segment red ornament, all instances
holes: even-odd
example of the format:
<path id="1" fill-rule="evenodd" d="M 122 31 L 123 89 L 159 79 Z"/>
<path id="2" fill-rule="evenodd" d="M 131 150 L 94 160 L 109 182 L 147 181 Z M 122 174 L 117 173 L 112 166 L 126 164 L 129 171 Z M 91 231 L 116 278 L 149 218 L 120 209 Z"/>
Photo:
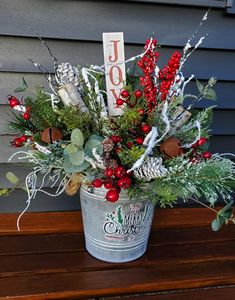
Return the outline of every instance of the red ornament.
<path id="1" fill-rule="evenodd" d="M 99 188 L 102 186 L 102 180 L 100 179 L 95 179 L 90 183 L 94 186 L 92 187 Z"/>
<path id="2" fill-rule="evenodd" d="M 23 144 L 21 140 L 21 138 L 15 138 L 12 142 L 12 146 L 17 147 L 17 148 L 23 146 Z"/>
<path id="3" fill-rule="evenodd" d="M 113 141 L 113 142 L 117 144 L 118 143 L 122 141 L 122 138 L 121 137 L 117 135 L 114 135 L 109 138 Z"/>
<path id="4" fill-rule="evenodd" d="M 23 115 L 24 120 L 29 120 L 30 118 L 30 114 L 27 112 L 26 111 Z"/>
<path id="5" fill-rule="evenodd" d="M 149 124 L 145 124 L 141 127 L 141 131 L 145 134 L 149 133 L 151 130 L 151 126 L 147 125 Z"/>
<path id="6" fill-rule="evenodd" d="M 198 147 L 199 146 L 203 146 L 207 141 L 208 140 L 204 137 L 201 137 L 197 142 Z"/>
<path id="7" fill-rule="evenodd" d="M 15 97 L 14 96 L 10 96 L 8 99 L 10 107 L 13 108 L 18 105 L 20 105 L 20 101 Z"/>
<path id="8" fill-rule="evenodd" d="M 121 96 L 124 98 L 128 98 L 130 96 L 128 91 L 126 90 L 122 90 L 121 92 Z"/>
<path id="9" fill-rule="evenodd" d="M 137 99 L 142 97 L 143 94 L 141 90 L 136 90 L 134 94 Z"/>
<path id="10" fill-rule="evenodd" d="M 106 200 L 110 202 L 116 202 L 119 198 L 119 191 L 115 189 L 111 189 L 107 192 L 106 196 Z"/>
<path id="11" fill-rule="evenodd" d="M 126 175 L 126 171 L 124 167 L 120 166 L 117 166 L 114 171 L 115 175 L 117 178 L 121 178 L 125 176 Z"/>
<path id="12" fill-rule="evenodd" d="M 111 168 L 106 168 L 105 172 L 105 176 L 108 177 L 112 177 L 114 174 L 114 170 Z"/>
<path id="13" fill-rule="evenodd" d="M 23 134 L 20 138 L 21 142 L 23 143 L 27 142 L 27 137 L 24 135 Z"/>
<path id="14" fill-rule="evenodd" d="M 136 143 L 140 145 L 142 145 L 144 141 L 145 140 L 141 137 L 137 137 L 136 139 Z"/>
<path id="15" fill-rule="evenodd" d="M 210 159 L 212 156 L 212 154 L 208 151 L 202 153 L 202 157 L 206 159 Z"/>
<path id="16" fill-rule="evenodd" d="M 122 106 L 124 104 L 124 100 L 123 100 L 119 98 L 116 100 L 116 105 L 118 106 Z"/>
<path id="17" fill-rule="evenodd" d="M 127 177 L 124 177 L 120 179 L 119 179 L 117 183 L 120 188 L 127 189 L 131 186 L 131 180 L 130 178 L 126 176 Z"/>

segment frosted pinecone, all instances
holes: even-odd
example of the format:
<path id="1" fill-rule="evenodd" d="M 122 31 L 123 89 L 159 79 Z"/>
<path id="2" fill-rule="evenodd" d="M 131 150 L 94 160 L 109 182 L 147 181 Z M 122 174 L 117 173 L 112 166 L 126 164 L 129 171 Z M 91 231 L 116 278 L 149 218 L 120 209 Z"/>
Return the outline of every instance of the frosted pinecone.
<path id="1" fill-rule="evenodd" d="M 135 170 L 134 169 L 134 174 L 137 178 L 142 179 L 146 181 L 149 181 L 155 178 L 161 177 L 165 176 L 168 172 L 168 170 L 163 166 L 161 157 L 147 157 L 147 158 L 143 163 L 141 167 Z"/>
<path id="2" fill-rule="evenodd" d="M 72 83 L 74 86 L 78 86 L 79 84 L 79 72 L 77 67 L 73 66 L 68 62 L 64 63 L 59 64 L 56 70 L 56 76 L 59 83 L 60 84 Z"/>
<path id="3" fill-rule="evenodd" d="M 108 153 L 112 151 L 115 145 L 115 144 L 112 139 L 108 138 L 107 138 L 103 140 L 102 143 L 103 150 L 106 154 L 107 151 Z"/>

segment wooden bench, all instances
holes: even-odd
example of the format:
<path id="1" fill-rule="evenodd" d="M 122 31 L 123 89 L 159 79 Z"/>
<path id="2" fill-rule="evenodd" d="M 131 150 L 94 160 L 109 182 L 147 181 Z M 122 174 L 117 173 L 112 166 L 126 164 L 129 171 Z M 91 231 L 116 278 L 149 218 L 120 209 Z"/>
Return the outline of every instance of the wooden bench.
<path id="1" fill-rule="evenodd" d="M 213 215 L 203 208 L 186 208 L 182 209 L 158 209 L 155 214 L 152 231 L 147 252 L 142 258 L 129 263 L 115 264 L 98 261 L 89 255 L 84 248 L 84 238 L 80 212 L 26 213 L 21 222 L 22 230 L 19 234 L 16 230 L 16 222 L 17 214 L 0 214 L 0 299 L 102 299 L 171 300 L 201 299 L 205 300 L 216 299 L 230 300 L 235 299 L 235 225 L 227 226 L 217 233 L 211 232 L 210 223 Z"/>

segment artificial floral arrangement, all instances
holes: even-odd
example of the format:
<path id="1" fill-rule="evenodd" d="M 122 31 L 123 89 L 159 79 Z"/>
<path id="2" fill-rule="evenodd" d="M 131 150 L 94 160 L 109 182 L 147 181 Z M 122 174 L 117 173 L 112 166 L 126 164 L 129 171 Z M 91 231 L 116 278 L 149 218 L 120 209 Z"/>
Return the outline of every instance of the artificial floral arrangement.
<path id="1" fill-rule="evenodd" d="M 69 63 L 59 63 L 45 42 L 40 38 L 43 44 L 48 50 L 54 62 L 54 73 L 50 74 L 43 66 L 36 62 L 32 61 L 46 78 L 52 93 L 48 93 L 41 87 L 37 89 L 34 96 L 26 96 L 20 101 L 15 94 L 8 96 L 8 102 L 12 110 L 11 129 L 19 134 L 11 143 L 17 150 L 16 155 L 27 160 L 32 166 L 32 170 L 25 179 L 25 187 L 28 194 L 27 206 L 21 215 L 26 211 L 38 191 L 54 196 L 58 196 L 65 191 L 69 195 L 75 195 L 82 183 L 96 189 L 103 187 L 107 190 L 105 198 L 110 202 L 118 202 L 120 190 L 127 189 L 131 198 L 146 196 L 154 203 L 158 203 L 162 207 L 173 206 L 179 197 L 185 201 L 191 199 L 211 209 L 220 196 L 225 202 L 225 207 L 219 211 L 215 211 L 217 215 L 212 224 L 212 230 L 218 230 L 224 223 L 235 222 L 232 210 L 232 187 L 235 181 L 235 164 L 223 154 L 213 154 L 208 151 L 213 106 L 199 111 L 194 109 L 194 104 L 205 98 L 215 100 L 216 95 L 213 89 L 216 80 L 213 76 L 205 86 L 197 80 L 198 95 L 185 93 L 185 89 L 188 83 L 194 79 L 194 74 L 186 79 L 183 74 L 184 64 L 205 38 L 200 38 L 196 45 L 192 46 L 193 35 L 186 44 L 182 52 L 175 51 L 162 69 L 158 67 L 159 54 L 157 40 L 153 37 L 146 41 L 143 53 L 131 59 L 132 73 L 128 68 L 126 81 L 116 101 L 116 106 L 123 109 L 121 116 L 109 116 L 107 110 L 104 75 L 104 67 L 93 66 L 85 67 L 73 66 Z M 43 189 L 46 182 L 51 183 L 51 187 L 57 187 L 54 195 Z M 27 90 L 27 83 L 23 80 L 22 85 L 14 92 L 21 92 Z M 191 98 L 191 104 L 185 108 L 184 101 Z M 200 198 L 205 199 L 207 203 L 201 202 Z"/>

